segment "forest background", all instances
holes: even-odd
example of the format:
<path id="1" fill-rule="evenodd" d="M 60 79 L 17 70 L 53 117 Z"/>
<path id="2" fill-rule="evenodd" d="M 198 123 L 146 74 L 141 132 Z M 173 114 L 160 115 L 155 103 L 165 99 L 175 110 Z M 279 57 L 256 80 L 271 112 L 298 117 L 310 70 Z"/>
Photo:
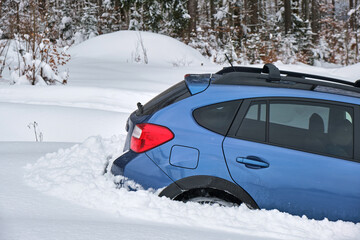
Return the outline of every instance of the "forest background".
<path id="1" fill-rule="evenodd" d="M 197 49 L 215 63 L 224 63 L 226 53 L 234 63 L 244 64 L 266 63 L 280 61 L 284 63 L 296 63 L 300 62 L 311 65 L 323 65 L 328 63 L 342 65 L 349 65 L 359 62 L 359 26 L 360 12 L 358 0 L 190 0 L 29 0 L 0 0 L 0 76 L 6 65 L 6 58 L 12 41 L 17 41 L 16 49 L 18 56 L 17 67 L 13 67 L 18 76 L 25 76 L 34 85 L 38 80 L 35 72 L 39 72 L 36 66 L 40 66 L 41 75 L 45 83 L 66 82 L 66 75 L 60 76 L 57 71 L 57 67 L 66 63 L 70 56 L 58 49 L 65 49 L 98 35 L 124 30 L 150 31 L 173 37 Z M 46 71 L 46 67 L 50 67 L 52 71 Z"/>

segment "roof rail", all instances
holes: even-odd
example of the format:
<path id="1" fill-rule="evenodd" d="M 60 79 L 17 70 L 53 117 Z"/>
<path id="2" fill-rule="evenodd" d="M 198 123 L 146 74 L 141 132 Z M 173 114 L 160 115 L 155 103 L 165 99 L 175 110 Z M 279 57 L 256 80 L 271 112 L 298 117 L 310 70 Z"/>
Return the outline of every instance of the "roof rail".
<path id="1" fill-rule="evenodd" d="M 263 67 L 262 72 L 264 73 L 268 73 L 269 75 L 269 80 L 272 81 L 280 81 L 281 79 L 280 72 L 278 68 L 274 65 L 270 63 L 263 65 Z"/>
<path id="2" fill-rule="evenodd" d="M 268 81 L 280 81 L 281 79 L 281 75 L 285 75 L 288 77 L 303 78 L 301 79 L 309 78 L 313 80 L 320 80 L 322 81 L 336 83 L 359 88 L 360 86 L 360 80 L 356 81 L 355 83 L 344 80 L 333 78 L 322 76 L 310 74 L 295 72 L 280 70 L 274 65 L 270 63 L 266 64 L 265 64 L 263 68 L 243 67 L 242 66 L 226 67 L 221 70 L 215 74 L 223 74 L 233 72 L 237 72 L 256 73 L 260 74 L 263 73 L 267 73 L 269 74 Z"/>
<path id="3" fill-rule="evenodd" d="M 355 87 L 360 87 L 360 80 L 356 80 L 354 84 Z"/>

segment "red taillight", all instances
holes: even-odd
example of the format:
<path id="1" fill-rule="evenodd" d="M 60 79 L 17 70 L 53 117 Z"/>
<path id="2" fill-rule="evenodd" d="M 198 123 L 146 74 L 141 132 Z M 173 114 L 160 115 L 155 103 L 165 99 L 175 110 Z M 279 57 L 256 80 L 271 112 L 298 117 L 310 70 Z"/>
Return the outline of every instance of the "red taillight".
<path id="1" fill-rule="evenodd" d="M 167 128 L 163 126 L 156 125 L 147 123 L 142 123 L 144 124 L 138 124 L 135 126 L 132 134 L 130 147 L 134 152 L 141 153 L 147 151 L 160 145 L 174 138 L 174 134 Z"/>

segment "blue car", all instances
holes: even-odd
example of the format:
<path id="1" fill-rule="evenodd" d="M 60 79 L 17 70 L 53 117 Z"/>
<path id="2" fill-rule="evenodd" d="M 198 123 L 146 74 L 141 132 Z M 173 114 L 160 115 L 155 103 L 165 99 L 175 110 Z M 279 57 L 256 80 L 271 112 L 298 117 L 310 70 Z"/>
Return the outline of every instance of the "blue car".
<path id="1" fill-rule="evenodd" d="M 309 218 L 360 222 L 360 82 L 353 83 L 337 79 L 297 72 L 281 71 L 272 64 L 267 64 L 262 68 L 238 67 L 228 67 L 214 74 L 191 74 L 185 76 L 185 80 L 173 86 L 144 105 L 138 103 L 138 109 L 129 117 L 126 127 L 128 133 L 123 154 L 113 162 L 111 169 L 113 175 L 121 175 L 136 182 L 144 188 L 162 189 L 160 195 L 184 202 L 190 201 L 228 206 L 244 204 L 253 209 L 275 209 L 295 215 L 305 215 Z"/>

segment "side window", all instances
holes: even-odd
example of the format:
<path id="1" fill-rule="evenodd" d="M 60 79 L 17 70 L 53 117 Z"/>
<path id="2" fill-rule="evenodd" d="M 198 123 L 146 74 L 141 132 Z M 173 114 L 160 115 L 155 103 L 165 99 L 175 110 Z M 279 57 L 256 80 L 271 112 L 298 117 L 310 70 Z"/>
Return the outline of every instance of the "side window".
<path id="1" fill-rule="evenodd" d="M 228 102 L 224 102 L 211 105 L 199 108 L 194 110 L 193 114 L 194 118 L 198 124 L 207 129 L 225 136 L 232 122 L 241 103 L 241 101 L 230 101 Z"/>
<path id="2" fill-rule="evenodd" d="M 324 103 L 293 100 L 270 100 L 268 101 L 263 100 L 259 101 L 252 101 L 236 133 L 235 137 L 242 139 L 257 141 L 314 153 L 344 158 L 354 158 L 354 153 L 353 128 L 354 120 L 354 112 L 352 107 Z"/>
<path id="3" fill-rule="evenodd" d="M 353 112 L 352 108 L 329 104 L 323 104 L 293 101 L 270 101 L 269 108 L 269 143 L 290 147 L 297 149 L 329 155 L 334 155 L 340 157 L 353 158 L 353 126 L 352 122 L 353 116 Z"/>
<path id="4" fill-rule="evenodd" d="M 319 115 L 324 123 L 324 131 L 327 132 L 329 116 L 329 107 L 298 103 L 294 102 L 295 103 L 283 103 L 279 102 L 279 103 L 274 102 L 270 104 L 270 123 L 277 124 L 285 125 L 290 127 L 294 127 L 304 129 L 309 129 L 309 120 L 313 114 Z"/>
<path id="5" fill-rule="evenodd" d="M 260 141 L 265 141 L 266 115 L 266 102 L 264 101 L 255 101 L 253 102 L 252 102 L 244 118 L 236 134 L 237 137 L 253 140 Z"/>

